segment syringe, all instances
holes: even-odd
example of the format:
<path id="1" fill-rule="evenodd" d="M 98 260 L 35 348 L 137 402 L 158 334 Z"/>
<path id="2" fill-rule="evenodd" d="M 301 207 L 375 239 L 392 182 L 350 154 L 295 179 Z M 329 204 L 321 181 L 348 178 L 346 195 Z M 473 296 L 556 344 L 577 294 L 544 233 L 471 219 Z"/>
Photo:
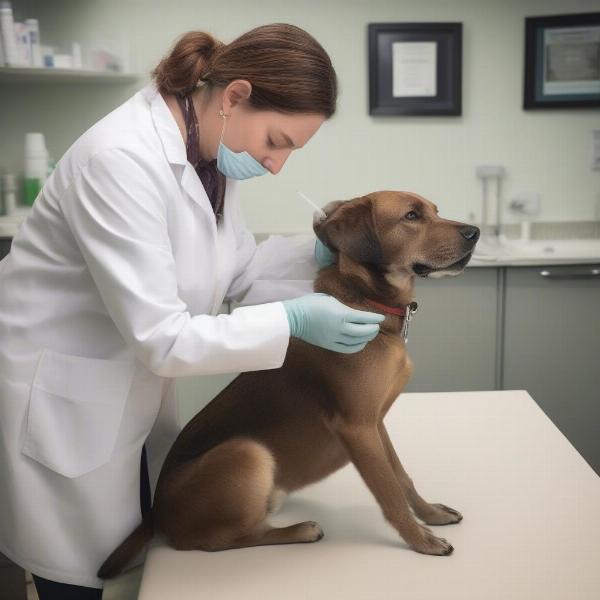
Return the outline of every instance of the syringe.
<path id="1" fill-rule="evenodd" d="M 321 219 L 326 219 L 327 215 L 324 211 L 308 198 L 306 195 L 299 191 L 297 191 L 297 194 L 304 200 L 317 210 Z"/>

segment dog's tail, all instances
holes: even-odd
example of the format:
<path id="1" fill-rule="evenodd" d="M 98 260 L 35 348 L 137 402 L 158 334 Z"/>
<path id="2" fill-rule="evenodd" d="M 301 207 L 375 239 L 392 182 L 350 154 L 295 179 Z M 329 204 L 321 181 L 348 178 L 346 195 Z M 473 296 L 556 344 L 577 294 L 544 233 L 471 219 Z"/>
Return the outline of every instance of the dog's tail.
<path id="1" fill-rule="evenodd" d="M 115 577 L 121 573 L 129 562 L 137 556 L 137 555 L 152 538 L 154 533 L 151 511 L 143 517 L 143 521 L 136 528 L 107 558 L 97 572 L 97 576 L 102 579 L 109 579 Z"/>

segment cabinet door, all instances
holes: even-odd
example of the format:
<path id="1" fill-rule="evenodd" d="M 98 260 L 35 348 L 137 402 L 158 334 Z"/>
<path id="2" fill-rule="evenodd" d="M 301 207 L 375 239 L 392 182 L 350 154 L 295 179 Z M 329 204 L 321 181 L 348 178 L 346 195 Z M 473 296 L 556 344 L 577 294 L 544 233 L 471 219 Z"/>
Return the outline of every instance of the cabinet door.
<path id="1" fill-rule="evenodd" d="M 505 335 L 503 355 L 503 389 L 525 389 L 592 467 L 600 474 L 600 264 L 594 265 L 573 265 L 507 268 L 505 314 Z"/>
<path id="2" fill-rule="evenodd" d="M 483 390 L 495 390 L 495 377 L 497 334 L 497 268 L 477 267 L 468 267 L 460 276 L 435 279 L 415 278 L 415 296 L 419 307 L 410 324 L 407 350 L 414 364 L 414 370 L 405 392 L 421 392 Z"/>

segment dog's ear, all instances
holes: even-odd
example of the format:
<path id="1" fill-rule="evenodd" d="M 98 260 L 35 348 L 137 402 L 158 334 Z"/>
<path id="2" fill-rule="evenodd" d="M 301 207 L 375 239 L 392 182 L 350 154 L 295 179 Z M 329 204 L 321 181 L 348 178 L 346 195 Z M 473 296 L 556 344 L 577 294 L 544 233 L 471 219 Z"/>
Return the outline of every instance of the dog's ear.
<path id="1" fill-rule="evenodd" d="M 318 238 L 326 245 L 333 250 L 346 254 L 354 260 L 360 263 L 380 264 L 382 260 L 382 250 L 376 233 L 372 208 L 372 200 L 367 196 L 348 201 L 335 201 L 328 204 L 324 207 L 326 218 L 314 223 L 313 228 Z"/>

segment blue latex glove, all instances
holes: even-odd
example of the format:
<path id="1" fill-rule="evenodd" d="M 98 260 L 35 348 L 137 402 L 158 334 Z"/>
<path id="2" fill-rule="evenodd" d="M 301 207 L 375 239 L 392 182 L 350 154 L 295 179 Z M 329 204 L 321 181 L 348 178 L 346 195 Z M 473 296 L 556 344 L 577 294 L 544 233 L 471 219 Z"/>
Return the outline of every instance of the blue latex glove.
<path id="1" fill-rule="evenodd" d="M 282 301 L 287 313 L 291 335 L 314 345 L 327 349 L 343 353 L 353 353 L 362 350 L 379 332 L 379 323 L 385 319 L 385 315 L 351 308 L 339 301 L 331 295 L 322 293 L 314 293 L 299 297 Z"/>
<path id="2" fill-rule="evenodd" d="M 314 253 L 315 258 L 320 267 L 324 267 L 336 262 L 336 254 L 329 249 L 325 244 L 323 244 L 319 238 L 316 238 Z"/>

